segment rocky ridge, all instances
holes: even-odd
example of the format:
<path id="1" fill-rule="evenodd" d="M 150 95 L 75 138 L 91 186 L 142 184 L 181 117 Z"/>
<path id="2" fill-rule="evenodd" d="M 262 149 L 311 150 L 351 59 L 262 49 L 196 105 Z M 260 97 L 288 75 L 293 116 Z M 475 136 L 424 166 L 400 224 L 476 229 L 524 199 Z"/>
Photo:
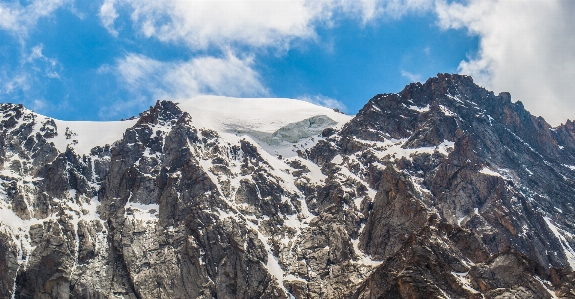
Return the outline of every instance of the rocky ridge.
<path id="1" fill-rule="evenodd" d="M 468 298 L 574 298 L 575 241 L 574 236 L 575 125 L 570 121 L 555 128 L 526 111 L 520 102 L 512 102 L 508 92 L 496 95 L 474 84 L 469 76 L 440 74 L 424 83 L 411 84 L 398 94 L 375 95 L 346 125 L 330 128 L 337 123 L 327 116 L 307 117 L 269 132 L 247 131 L 231 133 L 204 126 L 179 105 L 168 101 L 159 102 L 134 120 L 118 140 L 78 155 L 74 147 L 74 132 L 17 104 L 0 105 L 0 298 Z M 285 142 L 297 144 L 289 157 L 275 153 L 273 147 Z M 71 141 L 66 150 L 59 149 L 53 141 L 64 136 Z"/>

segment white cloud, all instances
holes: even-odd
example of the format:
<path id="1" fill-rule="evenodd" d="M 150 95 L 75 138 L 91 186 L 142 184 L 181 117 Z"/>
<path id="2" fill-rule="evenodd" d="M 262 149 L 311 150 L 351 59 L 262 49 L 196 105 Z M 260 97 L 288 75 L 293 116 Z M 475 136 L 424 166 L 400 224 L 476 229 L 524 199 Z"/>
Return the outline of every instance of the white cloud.
<path id="1" fill-rule="evenodd" d="M 66 3 L 68 0 L 36 0 L 24 6 L 17 1 L 8 3 L 0 3 L 0 29 L 8 31 L 21 36 L 26 36 L 29 30 L 34 26 L 40 18 L 45 17 L 53 13 L 57 9 Z"/>
<path id="2" fill-rule="evenodd" d="M 126 7 L 131 13 L 131 19 L 135 26 L 144 36 L 156 38 L 164 42 L 183 43 L 193 48 L 204 49 L 211 46 L 226 47 L 237 45 L 245 45 L 253 47 L 288 47 L 290 42 L 296 38 L 311 39 L 316 37 L 315 27 L 319 25 L 331 26 L 335 15 L 343 15 L 360 18 L 364 23 L 381 16 L 397 18 L 411 11 L 421 11 L 432 7 L 433 0 L 303 0 L 237 1 L 223 1 L 219 0 L 203 1 L 146 1 L 128 0 L 122 1 L 106 0 L 100 10 L 100 17 L 104 26 L 114 34 L 112 26 L 118 15 L 113 5 Z"/>
<path id="3" fill-rule="evenodd" d="M 44 56 L 42 52 L 43 48 L 42 44 L 37 45 L 28 50 L 26 46 L 26 41 L 29 31 L 35 27 L 39 19 L 49 16 L 65 4 L 70 0 L 34 0 L 30 1 L 22 1 L 0 2 L 0 30 L 3 30 L 18 38 L 20 43 L 20 55 L 17 67 L 12 68 L 2 65 L 0 75 L 0 95 L 3 100 L 22 102 L 37 111 L 45 111 L 49 106 L 40 94 L 47 81 L 54 79 L 60 79 L 59 71 L 63 68 L 56 59 L 51 58 Z"/>
<path id="4" fill-rule="evenodd" d="M 440 26 L 444 28 L 466 28 L 471 35 L 476 35 L 481 39 L 478 54 L 459 64 L 459 71 L 473 76 L 475 81 L 497 92 L 504 91 L 511 92 L 513 99 L 522 101 L 527 109 L 536 115 L 542 115 L 551 124 L 556 125 L 566 120 L 575 118 L 575 92 L 572 85 L 575 80 L 575 33 L 575 1 L 559 0 L 507 1 L 501 0 L 471 0 L 463 4 L 438 1 L 437 12 Z"/>
<path id="5" fill-rule="evenodd" d="M 0 28 L 7 30 L 16 27 L 17 23 L 17 19 L 18 13 L 14 11 L 12 7 L 11 7 L 7 4 L 3 3 L 5 4 L 0 4 Z"/>
<path id="6" fill-rule="evenodd" d="M 99 16 L 103 26 L 114 36 L 118 36 L 118 32 L 115 30 L 114 25 L 115 20 L 119 17 L 119 15 L 116 10 L 115 7 L 116 0 L 105 0 L 101 7 L 100 6 Z"/>
<path id="7" fill-rule="evenodd" d="M 321 13 L 321 7 L 312 8 L 305 6 L 303 0 L 292 1 L 128 1 L 133 11 L 131 15 L 132 20 L 145 36 L 156 38 L 164 42 L 182 42 L 194 48 L 206 48 L 212 45 L 224 47 L 234 43 L 239 43 L 252 46 L 282 45 L 295 37 L 313 37 L 314 33 L 311 24 L 317 14 Z"/>
<path id="8" fill-rule="evenodd" d="M 313 95 L 315 96 L 308 95 L 304 95 L 300 97 L 298 97 L 298 99 L 318 105 L 334 109 L 337 109 L 342 112 L 347 112 L 347 108 L 342 102 L 332 98 L 324 96 L 320 94 L 321 95 Z"/>

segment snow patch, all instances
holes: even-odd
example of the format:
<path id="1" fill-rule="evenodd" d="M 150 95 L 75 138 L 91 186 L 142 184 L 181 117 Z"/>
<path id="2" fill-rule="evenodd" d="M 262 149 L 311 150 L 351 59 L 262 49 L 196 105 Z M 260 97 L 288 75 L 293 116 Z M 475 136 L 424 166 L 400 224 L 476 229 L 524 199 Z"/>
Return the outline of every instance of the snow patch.
<path id="1" fill-rule="evenodd" d="M 377 267 L 383 263 L 383 261 L 377 261 L 372 259 L 371 256 L 367 255 L 360 250 L 358 246 L 359 246 L 359 237 L 358 239 L 352 240 L 351 240 L 354 250 L 354 251 L 359 258 L 357 261 L 353 261 L 353 263 L 365 265 L 373 267 Z"/>
<path id="2" fill-rule="evenodd" d="M 154 221 L 158 220 L 159 204 L 145 204 L 133 202 L 128 202 L 125 207 L 126 210 L 131 209 L 131 215 L 129 214 L 126 216 L 135 218 L 144 221 Z"/>
<path id="3" fill-rule="evenodd" d="M 450 151 L 454 148 L 454 142 L 445 140 L 440 144 L 436 146 L 415 148 L 404 148 L 403 146 L 407 141 L 409 139 L 389 139 L 382 142 L 366 142 L 371 144 L 375 155 L 380 159 L 384 159 L 389 156 L 393 160 L 398 160 L 402 158 L 411 159 L 411 155 L 425 154 L 423 153 L 432 154 L 436 151 L 446 156 L 448 155 Z"/>
<path id="4" fill-rule="evenodd" d="M 326 175 L 322 173 L 321 168 L 316 164 L 308 160 L 300 158 L 301 157 L 296 157 L 289 159 L 291 160 L 295 160 L 299 161 L 302 165 L 306 166 L 311 171 L 302 175 L 305 177 L 309 179 L 309 183 L 315 184 L 319 184 L 323 182 L 327 177 Z"/>
<path id="5" fill-rule="evenodd" d="M 280 288 L 282 288 L 286 294 L 290 294 L 284 286 L 283 282 L 286 276 L 284 271 L 281 267 L 277 258 L 274 256 L 268 241 L 269 238 L 263 235 L 260 231 L 256 225 L 248 221 L 244 222 L 257 233 L 260 240 L 263 244 L 266 250 L 268 255 L 267 262 L 264 266 L 268 271 L 276 280 Z"/>
<path id="6" fill-rule="evenodd" d="M 455 272 L 452 271 L 451 274 L 456 277 L 459 282 L 460 282 L 464 289 L 469 291 L 474 294 L 481 293 L 472 287 L 470 279 L 467 277 L 468 273 L 468 272 L 461 273 Z"/>
<path id="7" fill-rule="evenodd" d="M 56 148 L 63 153 L 69 145 L 78 155 L 89 155 L 91 149 L 97 146 L 103 146 L 107 144 L 112 144 L 122 138 L 125 131 L 136 124 L 137 120 L 115 121 L 66 121 L 53 119 L 57 127 L 57 133 L 59 134 L 52 138 L 47 139 L 48 142 L 53 142 Z M 36 115 L 36 124 L 34 130 L 38 133 L 42 123 L 52 118 L 41 115 Z"/>
<path id="8" fill-rule="evenodd" d="M 556 295 L 555 291 L 551 290 L 549 287 L 553 285 L 549 282 L 544 280 L 537 276 L 534 276 L 535 279 L 538 280 L 548 293 L 550 294 L 553 299 L 558 299 L 557 295 Z"/>
<path id="9" fill-rule="evenodd" d="M 571 247 L 569 243 L 560 231 L 561 229 L 556 226 L 552 223 L 551 219 L 547 217 L 543 217 L 546 222 L 548 226 L 560 242 L 563 248 L 565 256 L 566 256 L 568 262 L 572 269 L 575 269 L 575 250 Z"/>
<path id="10" fill-rule="evenodd" d="M 412 105 L 408 107 L 409 109 L 420 112 L 420 113 L 427 112 L 430 110 L 430 106 L 429 104 L 424 107 L 420 107 Z"/>
<path id="11" fill-rule="evenodd" d="M 359 249 L 359 238 L 351 240 L 355 254 L 360 258 L 356 261 L 352 261 L 353 263 L 367 265 L 367 266 L 376 267 L 382 264 L 384 262 L 382 261 L 377 261 L 372 259 L 371 256 L 367 255 Z M 361 227 L 359 231 L 360 235 L 363 230 L 365 226 L 365 224 L 361 224 Z"/>
<path id="12" fill-rule="evenodd" d="M 339 165 L 343 163 L 343 159 L 341 155 L 337 154 L 339 155 L 337 155 L 332 159 L 331 163 L 333 163 Z"/>
<path id="13" fill-rule="evenodd" d="M 446 94 L 446 95 L 448 98 L 453 100 L 462 104 L 464 104 L 464 102 L 460 100 L 458 96 L 454 96 L 450 94 Z"/>
<path id="14" fill-rule="evenodd" d="M 440 110 L 445 114 L 443 115 L 450 116 L 455 116 L 456 114 L 451 111 L 446 107 L 442 105 L 439 105 Z"/>
<path id="15" fill-rule="evenodd" d="M 501 177 L 503 178 L 504 177 L 500 174 L 486 167 L 484 167 L 479 171 L 480 173 L 492 176 Z"/>

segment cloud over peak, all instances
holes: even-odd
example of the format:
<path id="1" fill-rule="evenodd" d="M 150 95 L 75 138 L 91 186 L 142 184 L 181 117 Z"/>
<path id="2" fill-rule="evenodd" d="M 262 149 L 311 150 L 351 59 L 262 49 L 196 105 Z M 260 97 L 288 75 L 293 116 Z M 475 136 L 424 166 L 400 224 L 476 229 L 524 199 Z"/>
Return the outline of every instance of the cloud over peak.
<path id="1" fill-rule="evenodd" d="M 566 0 L 511 1 L 496 0 L 471 0 L 464 3 L 449 3 L 438 0 L 437 9 L 439 24 L 444 29 L 466 29 L 469 33 L 480 37 L 480 44 L 477 54 L 460 63 L 459 72 L 473 76 L 476 82 L 496 91 L 509 91 L 515 100 L 521 100 L 532 113 L 544 116 L 546 120 L 555 125 L 575 116 L 575 93 L 572 82 L 575 82 L 575 25 L 575 2 Z"/>

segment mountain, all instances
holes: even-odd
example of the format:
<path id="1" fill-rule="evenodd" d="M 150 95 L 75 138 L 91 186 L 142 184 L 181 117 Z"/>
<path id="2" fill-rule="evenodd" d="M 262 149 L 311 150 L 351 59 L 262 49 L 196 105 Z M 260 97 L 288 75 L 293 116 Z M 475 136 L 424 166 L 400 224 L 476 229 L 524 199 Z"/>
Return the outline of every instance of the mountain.
<path id="1" fill-rule="evenodd" d="M 120 122 L 66 122 L 39 115 L 17 104 L 0 105 L 0 298 L 490 298 L 575 298 L 575 206 L 575 125 L 571 120 L 555 128 L 526 111 L 520 101 L 512 102 L 509 93 L 494 94 L 474 84 L 469 76 L 441 74 L 424 82 L 411 84 L 399 93 L 375 95 L 354 118 L 332 110 L 301 101 L 285 99 L 234 99 L 222 97 L 201 97 L 179 102 L 162 101 L 136 117 Z"/>

